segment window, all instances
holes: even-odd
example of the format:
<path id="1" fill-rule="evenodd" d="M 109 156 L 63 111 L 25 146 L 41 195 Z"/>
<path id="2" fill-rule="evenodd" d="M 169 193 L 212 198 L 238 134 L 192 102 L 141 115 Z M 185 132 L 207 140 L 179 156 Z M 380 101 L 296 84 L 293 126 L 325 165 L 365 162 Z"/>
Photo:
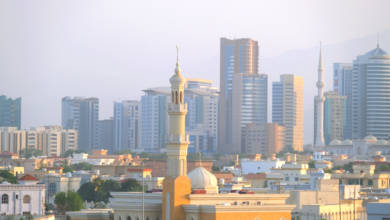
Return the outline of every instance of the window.
<path id="1" fill-rule="evenodd" d="M 31 197 L 29 195 L 25 195 L 23 198 L 23 203 L 26 204 L 30 204 L 31 200 Z"/>
<path id="2" fill-rule="evenodd" d="M 7 194 L 3 194 L 1 200 L 2 200 L 2 204 L 8 204 L 9 198 Z"/>

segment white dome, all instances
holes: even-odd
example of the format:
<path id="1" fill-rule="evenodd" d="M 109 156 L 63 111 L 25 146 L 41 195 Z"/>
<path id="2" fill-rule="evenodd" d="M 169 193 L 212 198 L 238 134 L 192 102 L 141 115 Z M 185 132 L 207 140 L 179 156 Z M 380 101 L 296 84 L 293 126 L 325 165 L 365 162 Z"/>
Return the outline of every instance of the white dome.
<path id="1" fill-rule="evenodd" d="M 217 180 L 215 176 L 204 168 L 202 167 L 197 167 L 189 173 L 188 172 L 187 176 L 191 181 L 191 188 L 194 189 L 206 189 L 217 188 L 218 186 Z"/>
<path id="2" fill-rule="evenodd" d="M 363 139 L 366 141 L 372 141 L 376 142 L 377 140 L 377 138 L 371 135 L 367 136 Z"/>
<path id="3" fill-rule="evenodd" d="M 352 141 L 349 139 L 347 139 L 343 141 L 342 144 L 345 145 L 352 145 Z"/>
<path id="4" fill-rule="evenodd" d="M 332 141 L 331 140 L 330 145 L 340 145 L 343 143 L 339 140 L 336 139 Z"/>

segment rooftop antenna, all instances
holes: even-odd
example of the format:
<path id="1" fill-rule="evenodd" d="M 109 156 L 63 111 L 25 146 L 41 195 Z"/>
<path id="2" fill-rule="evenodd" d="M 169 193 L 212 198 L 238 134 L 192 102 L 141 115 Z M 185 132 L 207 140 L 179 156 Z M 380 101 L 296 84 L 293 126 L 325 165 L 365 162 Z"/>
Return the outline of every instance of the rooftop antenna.
<path id="1" fill-rule="evenodd" d="M 179 63 L 179 49 L 178 45 L 176 45 L 177 55 L 177 63 Z"/>
<path id="2" fill-rule="evenodd" d="M 198 152 L 199 156 L 199 167 L 203 166 L 202 165 L 201 152 Z"/>
<path id="3" fill-rule="evenodd" d="M 379 31 L 377 34 L 377 48 L 379 48 Z"/>

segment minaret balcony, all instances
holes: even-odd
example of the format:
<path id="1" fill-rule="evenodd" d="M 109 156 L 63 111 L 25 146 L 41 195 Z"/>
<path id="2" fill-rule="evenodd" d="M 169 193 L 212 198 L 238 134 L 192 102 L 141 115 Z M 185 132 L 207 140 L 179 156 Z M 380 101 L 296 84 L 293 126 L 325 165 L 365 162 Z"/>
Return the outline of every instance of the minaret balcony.
<path id="1" fill-rule="evenodd" d="M 168 112 L 187 112 L 187 105 L 186 103 L 182 104 L 176 104 L 170 103 L 168 106 Z"/>
<path id="2" fill-rule="evenodd" d="M 168 144 L 188 144 L 189 142 L 189 135 L 174 135 L 172 134 L 168 136 L 167 141 Z"/>

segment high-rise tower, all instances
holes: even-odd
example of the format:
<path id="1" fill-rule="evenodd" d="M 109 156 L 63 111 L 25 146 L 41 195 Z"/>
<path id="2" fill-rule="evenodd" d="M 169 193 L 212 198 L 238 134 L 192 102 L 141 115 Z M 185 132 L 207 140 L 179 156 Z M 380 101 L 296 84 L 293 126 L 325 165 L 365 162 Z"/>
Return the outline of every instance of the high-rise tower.
<path id="1" fill-rule="evenodd" d="M 177 58 L 175 73 L 170 79 L 171 87 L 171 101 L 168 105 L 169 125 L 169 133 L 167 139 L 166 149 L 168 158 L 167 161 L 167 176 L 164 180 L 163 187 L 163 203 L 162 207 L 163 211 L 163 220 L 168 220 L 172 219 L 179 220 L 185 220 L 185 215 L 184 210 L 182 207 L 183 204 L 189 204 L 189 195 L 191 192 L 191 182 L 187 176 L 187 163 L 186 159 L 187 155 L 187 150 L 189 142 L 189 138 L 185 131 L 185 117 L 187 113 L 187 105 L 184 101 L 184 95 L 185 79 L 181 74 L 179 63 Z"/>
<path id="2" fill-rule="evenodd" d="M 315 128 L 316 132 L 314 145 L 315 147 L 319 147 L 324 146 L 323 121 L 324 123 L 324 100 L 325 102 L 323 87 L 324 89 L 324 82 L 323 75 L 324 67 L 323 69 L 322 51 L 321 44 L 320 47 L 319 61 L 318 68 L 318 80 L 316 84 L 318 90 L 318 94 L 315 98 L 316 108 Z"/>

